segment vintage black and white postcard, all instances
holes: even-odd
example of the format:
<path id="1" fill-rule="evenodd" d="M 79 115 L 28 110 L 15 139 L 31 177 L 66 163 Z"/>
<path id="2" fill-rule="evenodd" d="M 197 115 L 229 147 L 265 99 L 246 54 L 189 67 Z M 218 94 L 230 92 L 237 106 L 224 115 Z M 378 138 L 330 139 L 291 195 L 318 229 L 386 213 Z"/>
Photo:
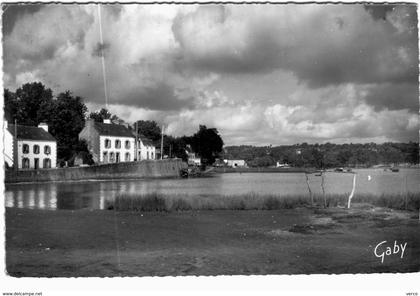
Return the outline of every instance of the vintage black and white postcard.
<path id="1" fill-rule="evenodd" d="M 2 3 L 3 92 L 2 153 L 4 180 L 5 274 L 11 278 L 162 277 L 248 275 L 381 274 L 416 274 L 420 269 L 419 73 L 418 13 L 417 3 L 97 3 Z"/>

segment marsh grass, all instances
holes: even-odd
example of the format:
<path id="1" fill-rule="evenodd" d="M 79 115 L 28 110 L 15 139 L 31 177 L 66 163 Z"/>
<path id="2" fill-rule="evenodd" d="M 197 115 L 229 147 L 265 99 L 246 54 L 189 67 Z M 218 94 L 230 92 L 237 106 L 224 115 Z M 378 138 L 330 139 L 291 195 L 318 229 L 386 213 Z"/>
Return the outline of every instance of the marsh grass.
<path id="1" fill-rule="evenodd" d="M 309 196 L 298 196 L 262 195 L 255 193 L 236 195 L 171 195 L 165 194 L 152 193 L 148 194 L 123 194 L 119 195 L 112 201 L 107 201 L 106 208 L 121 211 L 136 211 L 151 212 L 151 211 L 164 212 L 200 210 L 268 210 L 291 209 L 302 207 L 311 207 L 311 201 Z M 353 200 L 353 203 L 366 203 L 377 206 L 401 210 L 418 210 L 420 205 L 420 193 L 408 193 L 410 194 L 390 195 L 376 195 L 370 194 L 356 195 Z M 340 194 L 326 195 L 326 207 L 346 207 L 347 203 L 348 195 Z M 314 207 L 324 207 L 324 202 L 323 195 L 314 195 Z"/>

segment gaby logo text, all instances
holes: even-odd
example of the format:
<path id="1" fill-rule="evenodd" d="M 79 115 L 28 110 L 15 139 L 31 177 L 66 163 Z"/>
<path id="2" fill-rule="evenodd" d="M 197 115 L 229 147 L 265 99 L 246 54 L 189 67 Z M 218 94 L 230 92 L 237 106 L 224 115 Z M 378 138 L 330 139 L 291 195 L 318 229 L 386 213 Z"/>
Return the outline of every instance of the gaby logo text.
<path id="1" fill-rule="evenodd" d="M 391 244 L 391 246 L 386 246 L 387 241 L 383 241 L 376 245 L 376 246 L 374 250 L 374 253 L 376 257 L 381 258 L 381 263 L 383 263 L 385 258 L 385 256 L 396 255 L 394 254 L 399 254 L 401 253 L 400 257 L 402 260 L 407 244 L 407 243 L 402 244 L 397 244 L 397 241 L 394 241 L 394 243 L 393 248 Z"/>

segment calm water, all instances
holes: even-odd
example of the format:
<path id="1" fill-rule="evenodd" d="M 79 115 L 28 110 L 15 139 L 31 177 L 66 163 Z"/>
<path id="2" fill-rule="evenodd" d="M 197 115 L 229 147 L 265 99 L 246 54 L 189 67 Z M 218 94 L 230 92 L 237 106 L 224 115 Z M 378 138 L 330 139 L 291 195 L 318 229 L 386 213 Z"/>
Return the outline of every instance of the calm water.
<path id="1" fill-rule="evenodd" d="M 226 174 L 218 174 L 212 177 L 193 179 L 171 179 L 137 180 L 96 181 L 84 182 L 31 184 L 6 185 L 5 200 L 6 207 L 11 207 L 54 210 L 59 209 L 104 209 L 106 200 L 111 200 L 121 193 L 143 194 L 156 192 L 164 194 L 197 195 L 230 195 L 248 193 L 287 195 L 297 195 L 308 194 L 305 175 L 301 173 L 230 173 Z M 371 193 L 375 194 L 392 193 L 420 192 L 420 169 L 401 169 L 399 173 L 386 172 L 381 169 L 356 170 L 357 174 L 356 193 Z M 334 193 L 350 193 L 352 186 L 353 175 L 345 173 L 332 173 L 326 173 L 325 182 L 325 189 L 327 194 Z M 321 193 L 321 177 L 310 175 L 310 182 L 311 190 L 315 193 Z"/>

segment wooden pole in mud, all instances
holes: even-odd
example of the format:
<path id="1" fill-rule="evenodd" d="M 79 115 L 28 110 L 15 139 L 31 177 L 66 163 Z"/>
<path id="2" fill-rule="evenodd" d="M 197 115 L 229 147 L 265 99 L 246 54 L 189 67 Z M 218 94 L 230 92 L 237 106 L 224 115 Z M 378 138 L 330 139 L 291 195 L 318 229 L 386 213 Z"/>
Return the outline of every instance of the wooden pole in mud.
<path id="1" fill-rule="evenodd" d="M 350 195 L 348 199 L 348 208 L 350 208 L 351 202 L 351 198 L 352 200 L 355 191 L 356 183 L 356 174 L 354 174 L 353 181 L 353 187 Z"/>
<path id="2" fill-rule="evenodd" d="M 314 204 L 312 192 L 310 188 L 310 186 L 308 176 L 306 171 L 305 173 L 306 181 L 309 193 L 310 195 L 311 203 L 312 207 Z"/>

